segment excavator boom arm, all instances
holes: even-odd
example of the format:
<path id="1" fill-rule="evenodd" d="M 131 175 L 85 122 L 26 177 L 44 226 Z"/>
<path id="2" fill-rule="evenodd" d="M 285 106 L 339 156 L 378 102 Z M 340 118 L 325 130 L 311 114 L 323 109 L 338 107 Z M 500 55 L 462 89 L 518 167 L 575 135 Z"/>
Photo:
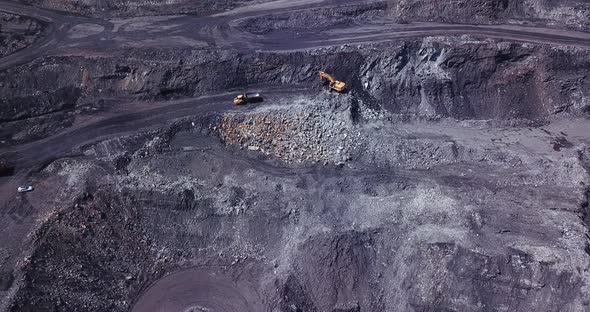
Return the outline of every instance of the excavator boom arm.
<path id="1" fill-rule="evenodd" d="M 319 74 L 320 75 L 320 79 L 326 79 L 331 82 L 329 83 L 334 83 L 336 80 L 330 75 L 322 71 L 320 71 Z"/>

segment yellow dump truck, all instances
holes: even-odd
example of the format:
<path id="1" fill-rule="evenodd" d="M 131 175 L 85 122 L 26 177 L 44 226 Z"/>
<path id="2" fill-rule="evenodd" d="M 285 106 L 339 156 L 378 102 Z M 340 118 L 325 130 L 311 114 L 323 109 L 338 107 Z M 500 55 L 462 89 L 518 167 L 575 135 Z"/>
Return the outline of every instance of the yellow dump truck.
<path id="1" fill-rule="evenodd" d="M 237 105 L 243 105 L 249 103 L 253 103 L 262 102 L 263 100 L 262 96 L 258 93 L 243 93 L 245 94 L 241 94 L 234 98 L 234 104 Z"/>

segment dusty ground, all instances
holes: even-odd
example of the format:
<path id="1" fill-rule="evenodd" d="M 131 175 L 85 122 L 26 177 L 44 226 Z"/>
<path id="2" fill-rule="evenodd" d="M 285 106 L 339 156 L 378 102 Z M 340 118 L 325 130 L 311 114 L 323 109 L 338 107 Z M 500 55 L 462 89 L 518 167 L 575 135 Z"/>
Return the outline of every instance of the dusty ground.
<path id="1" fill-rule="evenodd" d="M 389 4 L 381 2 L 279 1 L 254 3 L 143 3 L 85 2 L 40 2 L 35 4 L 96 16 L 148 15 L 142 17 L 90 18 L 0 1 L 0 9 L 8 14 L 28 16 L 48 27 L 24 48 L 0 59 L 0 236 L 0 311 L 588 311 L 590 304 L 589 288 L 590 99 L 590 34 L 572 31 L 574 19 L 552 24 L 547 20 L 534 20 L 553 28 L 516 26 L 522 7 L 509 1 L 488 2 L 476 12 L 467 7 L 430 10 L 435 3 L 400 1 L 396 9 L 405 12 L 402 25 Z M 317 79 L 321 69 L 348 83 L 346 93 L 329 92 Z M 235 107 L 231 98 L 245 90 L 262 92 L 265 102 Z M 561 12 L 569 5 L 582 18 L 584 4 L 545 2 L 526 7 Z M 148 16 L 155 13 L 197 12 L 201 17 L 190 15 Z M 17 186 L 33 184 L 35 191 L 17 195 Z M 439 23 L 443 21 L 490 24 L 483 26 Z M 442 16 L 424 16 L 425 8 Z"/>
<path id="2" fill-rule="evenodd" d="M 55 161 L 41 171 L 33 181 L 40 188 L 52 181 L 68 188 L 55 197 L 75 199 L 75 203 L 49 218 L 33 239 L 39 246 L 23 266 L 25 287 L 17 295 L 15 308 L 38 310 L 86 306 L 89 310 L 127 310 L 140 291 L 161 274 L 183 268 L 205 268 L 206 273 L 179 273 L 182 279 L 172 283 L 173 275 L 155 284 L 140 298 L 134 311 L 146 311 L 142 306 L 183 307 L 196 300 L 201 307 L 216 309 L 247 303 L 252 312 L 276 309 L 331 310 L 336 308 L 370 310 L 420 309 L 427 306 L 444 306 L 451 310 L 478 310 L 484 305 L 500 309 L 520 306 L 549 311 L 557 309 L 583 310 L 588 299 L 584 297 L 587 261 L 583 204 L 587 183 L 588 132 L 590 125 L 586 120 L 556 121 L 542 127 L 515 128 L 445 121 L 395 124 L 376 120 L 356 123 L 344 114 L 337 114 L 332 124 L 297 117 L 299 109 L 270 104 L 246 113 L 255 116 L 291 115 L 302 133 L 319 126 L 340 129 L 345 133 L 357 133 L 347 161 L 336 167 L 340 154 L 328 154 L 326 164 L 309 162 L 308 157 L 327 157 L 318 150 L 340 151 L 336 145 L 346 142 L 323 131 L 327 138 L 318 143 L 313 135 L 297 149 L 286 149 L 297 166 L 284 163 L 252 135 L 248 144 L 261 150 L 228 146 L 214 134 L 228 117 L 194 118 L 179 121 L 164 130 L 103 141 L 83 148 L 80 156 Z M 327 103 L 316 99 L 297 100 L 311 112 Z M 69 289 L 73 285 L 89 285 L 83 297 Z M 205 301 L 192 293 L 214 293 Z M 57 288 L 54 281 L 58 276 L 68 276 Z M 42 191 L 26 195 L 32 201 Z"/>

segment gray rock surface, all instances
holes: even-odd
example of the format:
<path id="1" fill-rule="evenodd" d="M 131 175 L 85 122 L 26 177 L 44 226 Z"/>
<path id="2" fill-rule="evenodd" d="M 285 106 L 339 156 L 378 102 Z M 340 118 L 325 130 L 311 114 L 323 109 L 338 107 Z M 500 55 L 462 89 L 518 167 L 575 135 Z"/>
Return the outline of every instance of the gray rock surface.
<path id="1" fill-rule="evenodd" d="M 490 36 L 456 34 L 469 28 L 456 28 L 445 36 L 406 29 L 385 19 L 474 23 L 532 23 L 584 29 L 586 3 L 564 1 L 454 1 L 405 1 L 354 3 L 295 1 L 262 2 L 224 16 L 157 16 L 103 19 L 72 16 L 25 7 L 27 12 L 42 14 L 57 27 L 25 48 L 0 59 L 0 259 L 0 311 L 260 311 L 588 311 L 590 307 L 590 206 L 590 91 L 587 34 L 550 29 L 544 34 L 507 28 L 486 26 Z M 247 4 L 230 1 L 196 2 L 59 1 L 30 2 L 83 15 L 108 16 L 190 13 L 207 15 Z M 347 83 L 346 93 L 331 92 L 317 80 L 320 69 Z M 251 91 L 261 92 L 265 101 L 241 106 L 232 105 L 234 95 Z M 20 185 L 34 185 L 34 192 L 16 193 Z"/>

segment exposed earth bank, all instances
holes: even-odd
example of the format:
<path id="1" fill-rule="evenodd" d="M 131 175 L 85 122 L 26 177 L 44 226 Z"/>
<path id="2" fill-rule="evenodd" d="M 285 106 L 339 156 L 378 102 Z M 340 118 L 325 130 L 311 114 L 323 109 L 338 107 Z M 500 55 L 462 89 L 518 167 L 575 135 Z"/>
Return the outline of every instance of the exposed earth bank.
<path id="1" fill-rule="evenodd" d="M 476 39 L 471 37 L 430 37 L 424 39 L 371 45 L 334 47 L 297 52 L 263 52 L 251 54 L 233 50 L 143 49 L 131 49 L 115 52 L 113 56 L 87 56 L 47 57 L 0 72 L 4 87 L 0 91 L 0 118 L 3 130 L 2 145 L 7 146 L 43 137 L 71 124 L 77 114 L 103 110 L 116 105 L 107 99 L 118 96 L 138 96 L 144 100 L 158 100 L 196 96 L 227 90 L 239 90 L 252 85 L 282 87 L 294 86 L 318 89 L 317 71 L 326 70 L 347 83 L 358 99 L 364 100 L 370 107 L 382 109 L 401 119 L 436 119 L 445 118 L 485 120 L 540 119 L 552 116 L 585 116 L 590 110 L 589 94 L 590 82 L 587 78 L 590 56 L 586 49 Z"/>

